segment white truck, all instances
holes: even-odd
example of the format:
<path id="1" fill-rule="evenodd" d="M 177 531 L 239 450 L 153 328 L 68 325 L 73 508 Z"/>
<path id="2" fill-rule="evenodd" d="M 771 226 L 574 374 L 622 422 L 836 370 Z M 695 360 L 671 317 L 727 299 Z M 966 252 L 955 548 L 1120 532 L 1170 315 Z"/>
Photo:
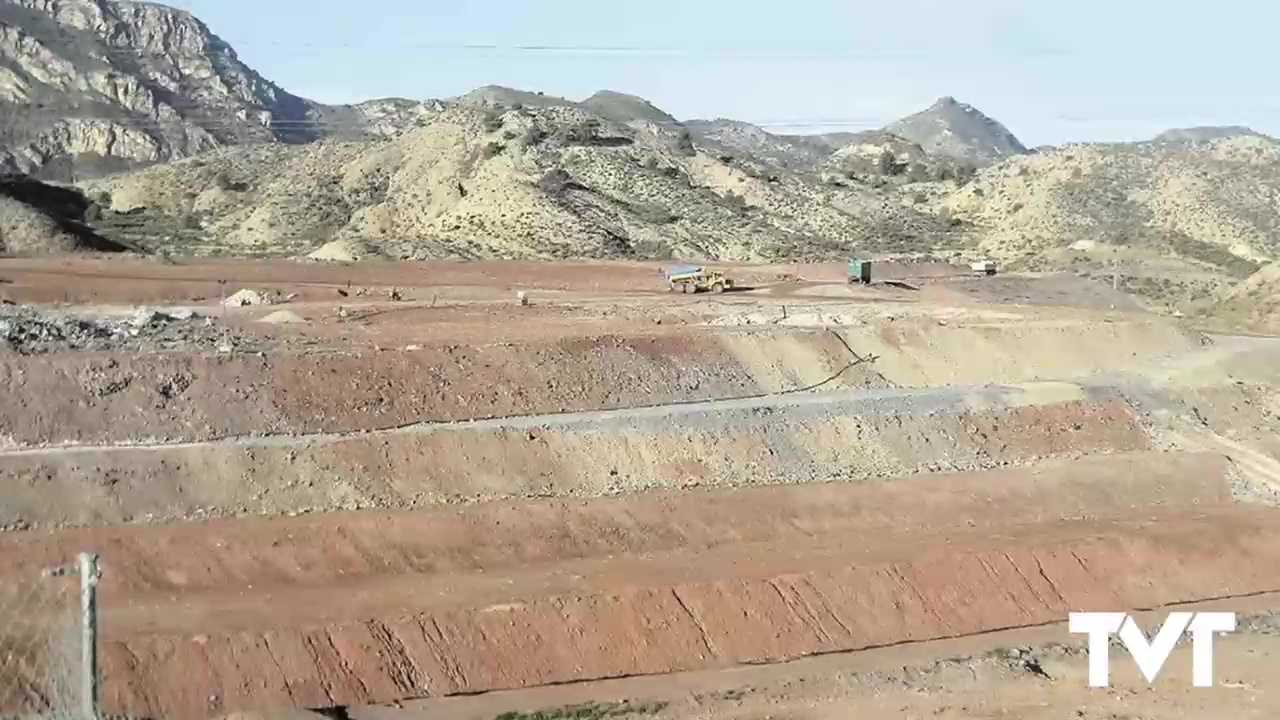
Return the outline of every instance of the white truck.
<path id="1" fill-rule="evenodd" d="M 995 262 L 990 260 L 985 260 L 971 263 L 971 270 L 977 275 L 991 276 L 996 274 L 997 270 L 997 266 Z"/>

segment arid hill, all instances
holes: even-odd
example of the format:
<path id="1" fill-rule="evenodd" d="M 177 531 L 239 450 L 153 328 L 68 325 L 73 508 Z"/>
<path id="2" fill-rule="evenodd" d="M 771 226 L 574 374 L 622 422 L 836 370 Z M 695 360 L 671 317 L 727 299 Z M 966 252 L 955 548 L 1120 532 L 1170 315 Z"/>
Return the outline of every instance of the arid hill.
<path id="1" fill-rule="evenodd" d="M 645 123 L 619 124 L 577 107 L 553 105 L 513 108 L 452 104 L 397 137 L 365 142 L 322 142 L 305 146 L 263 145 L 220 149 L 200 156 L 86 183 L 92 193 L 108 192 L 116 215 L 153 230 L 152 243 L 172 243 L 168 227 L 180 227 L 190 250 L 217 248 L 234 253 L 303 253 L 335 238 L 360 238 L 396 256 L 447 257 L 516 257 L 625 256 L 742 259 L 841 256 L 857 248 L 923 251 L 953 235 L 949 224 L 883 190 L 857 183 L 823 184 L 810 177 L 761 171 L 762 163 L 718 157 L 695 148 L 681 129 Z"/>
<path id="2" fill-rule="evenodd" d="M 1259 329 L 1280 333 L 1280 263 L 1272 263 L 1265 266 L 1256 273 L 1224 293 L 1211 310 L 1211 314 L 1228 320 L 1239 321 Z"/>
<path id="3" fill-rule="evenodd" d="M 1001 258 L 1015 258 L 1079 242 L 1148 249 L 1167 255 L 1202 261 L 1246 275 L 1280 253 L 1280 143 L 1262 136 L 1241 136 L 1194 144 L 1150 144 L 1075 145 L 1014 159 L 984 170 L 975 179 L 946 200 L 945 207 L 972 223 L 974 236 L 985 251 Z"/>

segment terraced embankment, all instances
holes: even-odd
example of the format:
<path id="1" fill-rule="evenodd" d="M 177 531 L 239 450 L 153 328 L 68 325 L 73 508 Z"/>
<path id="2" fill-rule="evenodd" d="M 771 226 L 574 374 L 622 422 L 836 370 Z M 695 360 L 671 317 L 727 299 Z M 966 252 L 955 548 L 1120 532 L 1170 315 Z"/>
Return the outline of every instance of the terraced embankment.
<path id="1" fill-rule="evenodd" d="M 197 717 L 239 708 L 345 705 L 780 659 L 1059 621 L 1069 610 L 1138 607 L 1275 590 L 1280 548 L 1273 511 L 1234 505 L 1229 464 L 1214 454 L 1138 453 L 986 472 L 861 483 L 814 484 L 721 491 L 670 491 L 592 500 L 503 502 L 389 515 L 368 513 L 26 534 L 4 547 L 3 568 L 61 556 L 73 548 L 94 547 L 110 558 L 103 593 L 107 709 L 154 716 Z"/>
<path id="2" fill-rule="evenodd" d="M 1097 372 L 1127 369 L 1200 347 L 1201 339 L 1161 322 L 1055 323 L 1021 326 L 1015 314 L 1003 322 L 950 320 L 947 326 L 928 318 L 876 319 L 857 327 L 738 330 L 703 328 L 620 336 L 564 338 L 532 343 L 426 344 L 415 350 L 294 352 L 236 355 L 62 353 L 49 356 L 0 355 L 0 447 L 190 441 L 261 435 L 354 432 L 424 422 L 441 422 L 658 405 L 788 391 L 820 384 L 823 389 L 965 385 L 1056 380 Z"/>
<path id="3" fill-rule="evenodd" d="M 12 577 L 90 548 L 103 554 L 104 709 L 143 716 L 200 718 L 239 709 L 348 705 L 782 659 L 1060 621 L 1069 610 L 1132 608 L 1280 590 L 1280 534 L 1273 509 L 1238 502 L 1259 499 L 1267 477 L 1208 439 L 1253 444 L 1275 426 L 1264 387 L 1232 384 L 1263 377 L 1263 366 L 1223 371 L 1189 389 L 1173 382 L 1207 340 L 1160 321 L 1032 321 L 1016 313 L 925 314 L 875 310 L 820 331 L 828 319 L 787 316 L 791 327 L 683 329 L 476 345 L 429 343 L 416 350 L 269 353 L 231 356 L 63 354 L 0 358 L 0 387 L 14 403 L 0 407 L 1 523 L 27 527 L 86 526 L 6 534 L 0 544 L 0 577 Z M 1165 361 L 1168 378 L 1132 379 Z M 1257 403 L 1256 413 L 1231 413 L 1231 403 Z"/>
<path id="4" fill-rule="evenodd" d="M 1122 400 L 1112 395 L 1089 399 L 1075 385 L 1051 384 L 1014 388 L 852 391 L 645 409 L 413 427 L 384 433 L 216 442 L 176 446 L 19 450 L 0 453 L 0 474 L 10 479 L 0 522 L 43 526 L 166 520 L 204 515 L 277 514 L 307 510 L 420 507 L 434 504 L 513 497 L 592 496 L 689 485 L 722 486 L 860 479 L 946 470 L 964 470 L 1024 464 L 1044 458 L 1143 450 L 1148 438 Z"/>

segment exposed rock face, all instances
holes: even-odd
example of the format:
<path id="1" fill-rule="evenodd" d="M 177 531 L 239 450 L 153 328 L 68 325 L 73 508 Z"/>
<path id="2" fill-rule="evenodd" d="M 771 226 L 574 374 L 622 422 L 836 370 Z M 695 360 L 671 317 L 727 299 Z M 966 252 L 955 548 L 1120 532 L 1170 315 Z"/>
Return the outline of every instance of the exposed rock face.
<path id="1" fill-rule="evenodd" d="M 1004 126 L 971 106 L 961 103 L 950 97 L 943 97 L 928 109 L 890 124 L 883 130 L 918 144 L 927 152 L 970 163 L 977 167 L 983 167 L 1027 152 L 1027 148 Z"/>
<path id="2" fill-rule="evenodd" d="M 316 122 L 327 109 L 285 92 L 242 63 L 231 48 L 197 19 L 184 11 L 153 4 L 120 0 L 6 0 L 0 6 L 0 146 L 0 171 L 37 173 L 49 177 L 82 175 L 187 156 L 221 145 L 260 141 L 305 142 L 321 134 Z"/>

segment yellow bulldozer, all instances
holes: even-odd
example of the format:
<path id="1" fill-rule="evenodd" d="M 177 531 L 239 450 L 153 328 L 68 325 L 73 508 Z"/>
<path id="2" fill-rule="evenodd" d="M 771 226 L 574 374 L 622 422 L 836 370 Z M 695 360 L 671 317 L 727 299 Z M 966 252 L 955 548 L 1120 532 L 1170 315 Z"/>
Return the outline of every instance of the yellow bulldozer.
<path id="1" fill-rule="evenodd" d="M 667 275 L 670 291 L 678 291 L 684 293 L 709 291 L 719 293 L 723 293 L 733 288 L 733 280 L 718 271 L 709 271 L 700 266 L 679 266 L 670 270 Z"/>

